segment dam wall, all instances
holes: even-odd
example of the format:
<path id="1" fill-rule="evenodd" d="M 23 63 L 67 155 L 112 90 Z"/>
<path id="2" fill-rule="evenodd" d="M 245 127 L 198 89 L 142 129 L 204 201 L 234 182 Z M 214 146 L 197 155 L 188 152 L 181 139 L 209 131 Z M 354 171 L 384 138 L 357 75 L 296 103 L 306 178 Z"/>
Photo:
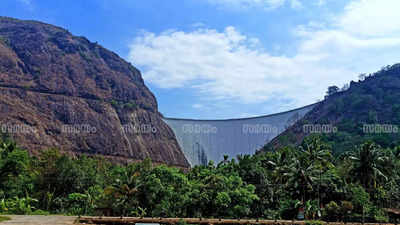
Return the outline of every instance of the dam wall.
<path id="1" fill-rule="evenodd" d="M 257 117 L 236 119 L 218 120 L 199 120 L 171 118 L 162 118 L 172 129 L 183 152 L 191 166 L 200 165 L 205 165 L 211 160 L 217 163 L 223 160 L 223 156 L 228 154 L 229 158 L 234 158 L 238 155 L 253 154 L 258 150 L 301 118 L 315 106 L 315 104 L 280 113 Z"/>

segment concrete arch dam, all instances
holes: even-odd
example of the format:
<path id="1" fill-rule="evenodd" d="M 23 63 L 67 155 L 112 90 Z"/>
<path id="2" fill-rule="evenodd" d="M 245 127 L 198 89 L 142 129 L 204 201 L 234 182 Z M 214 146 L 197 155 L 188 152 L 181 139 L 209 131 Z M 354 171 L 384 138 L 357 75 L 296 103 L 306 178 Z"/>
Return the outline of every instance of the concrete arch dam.
<path id="1" fill-rule="evenodd" d="M 285 112 L 257 117 L 237 119 L 215 120 L 199 120 L 171 118 L 162 118 L 172 129 L 183 152 L 191 166 L 200 165 L 205 165 L 211 160 L 218 163 L 223 160 L 223 156 L 227 155 L 232 158 L 242 154 L 253 154 L 274 138 L 296 122 L 298 120 L 304 117 L 305 114 L 314 108 L 315 104 L 303 107 Z"/>

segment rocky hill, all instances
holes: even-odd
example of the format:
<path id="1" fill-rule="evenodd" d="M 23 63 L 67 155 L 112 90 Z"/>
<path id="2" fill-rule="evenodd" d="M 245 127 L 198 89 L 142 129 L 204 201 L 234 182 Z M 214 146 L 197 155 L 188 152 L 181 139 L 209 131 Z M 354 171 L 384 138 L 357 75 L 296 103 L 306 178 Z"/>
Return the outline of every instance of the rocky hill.
<path id="1" fill-rule="evenodd" d="M 368 140 L 372 140 L 384 147 L 392 147 L 400 145 L 400 63 L 392 66 L 388 66 L 375 73 L 362 76 L 360 82 L 351 82 L 349 89 L 333 93 L 315 107 L 300 120 L 287 130 L 277 137 L 264 148 L 267 149 L 273 149 L 287 145 L 297 145 L 301 143 L 305 137 L 312 135 L 319 136 L 331 145 L 334 151 L 338 153 L 348 150 Z"/>
<path id="2" fill-rule="evenodd" d="M 65 29 L 34 21 L 24 21 L 0 16 L 0 120 L 1 132 L 11 136 L 21 145 L 33 153 L 48 148 L 58 148 L 62 151 L 72 154 L 100 154 L 115 160 L 139 160 L 149 157 L 156 162 L 186 167 L 188 163 L 180 149 L 172 131 L 162 120 L 157 108 L 157 103 L 154 96 L 145 85 L 139 71 L 114 53 L 82 37 L 74 36 Z"/>

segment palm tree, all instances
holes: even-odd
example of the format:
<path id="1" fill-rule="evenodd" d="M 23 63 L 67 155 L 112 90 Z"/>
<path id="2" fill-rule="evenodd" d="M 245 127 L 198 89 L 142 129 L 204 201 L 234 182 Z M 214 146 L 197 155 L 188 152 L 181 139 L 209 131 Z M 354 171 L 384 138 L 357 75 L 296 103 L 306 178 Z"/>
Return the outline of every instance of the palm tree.
<path id="1" fill-rule="evenodd" d="M 346 158 L 352 162 L 352 167 L 350 170 L 350 175 L 357 179 L 364 188 L 369 189 L 376 187 L 377 183 L 381 180 L 386 181 L 388 180 L 388 172 L 387 168 L 389 165 L 390 157 L 377 145 L 369 141 L 364 144 L 355 151 L 349 152 Z"/>
<path id="2" fill-rule="evenodd" d="M 301 197 L 303 204 L 306 200 L 306 195 L 308 191 L 314 191 L 314 185 L 318 179 L 319 169 L 313 165 L 304 160 L 300 159 L 294 159 L 288 168 L 288 170 L 285 174 L 286 177 L 288 177 L 287 184 L 293 192 L 301 196 L 297 197 Z"/>
<path id="3" fill-rule="evenodd" d="M 310 138 L 312 139 L 305 140 L 303 145 L 299 147 L 300 150 L 304 159 L 302 160 L 306 160 L 311 164 L 321 169 L 326 168 L 330 168 L 334 165 L 330 162 L 332 161 L 332 156 L 331 152 L 329 148 L 326 144 L 322 143 L 320 139 L 315 137 Z"/>
<path id="4" fill-rule="evenodd" d="M 132 210 L 139 206 L 139 202 L 138 197 L 139 188 L 141 185 L 139 179 L 140 173 L 134 168 L 130 164 L 124 171 L 119 178 L 115 180 L 115 182 L 104 190 L 105 195 L 110 199 L 113 199 L 112 208 L 117 209 L 121 215 L 127 215 L 127 213 L 131 213 Z"/>
<path id="5" fill-rule="evenodd" d="M 312 187 L 311 190 L 315 190 L 318 198 L 318 208 L 321 202 L 321 186 L 325 186 L 325 189 L 331 188 L 334 178 L 333 174 L 331 169 L 334 168 L 332 161 L 333 158 L 329 146 L 328 146 L 319 139 L 321 138 L 311 136 L 309 139 L 304 140 L 303 144 L 299 148 L 301 155 L 301 160 L 305 167 L 309 172 L 309 184 L 304 184 Z M 313 187 L 316 183 L 318 187 Z M 315 177 L 315 180 L 310 179 Z"/>
<path id="6" fill-rule="evenodd" d="M 268 158 L 265 164 L 266 167 L 271 169 L 271 173 L 272 181 L 273 181 L 275 185 L 282 185 L 286 183 L 288 178 L 288 175 L 289 165 L 298 157 L 294 149 L 287 147 L 285 147 L 271 154 Z"/>

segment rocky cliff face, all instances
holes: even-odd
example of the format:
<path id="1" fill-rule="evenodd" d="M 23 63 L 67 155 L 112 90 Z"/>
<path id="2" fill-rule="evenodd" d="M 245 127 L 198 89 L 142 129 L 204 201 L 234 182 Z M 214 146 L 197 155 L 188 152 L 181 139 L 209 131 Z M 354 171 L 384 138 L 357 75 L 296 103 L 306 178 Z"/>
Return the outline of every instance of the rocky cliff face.
<path id="1" fill-rule="evenodd" d="M 150 156 L 153 161 L 186 167 L 188 163 L 180 149 L 172 130 L 162 121 L 155 98 L 145 85 L 139 71 L 114 53 L 82 37 L 74 36 L 64 29 L 43 23 L 0 17 L 0 126 L 2 132 L 11 135 L 21 145 L 33 153 L 45 148 L 56 148 L 72 154 L 84 153 L 105 155 L 111 158 L 121 160 L 140 160 Z"/>

